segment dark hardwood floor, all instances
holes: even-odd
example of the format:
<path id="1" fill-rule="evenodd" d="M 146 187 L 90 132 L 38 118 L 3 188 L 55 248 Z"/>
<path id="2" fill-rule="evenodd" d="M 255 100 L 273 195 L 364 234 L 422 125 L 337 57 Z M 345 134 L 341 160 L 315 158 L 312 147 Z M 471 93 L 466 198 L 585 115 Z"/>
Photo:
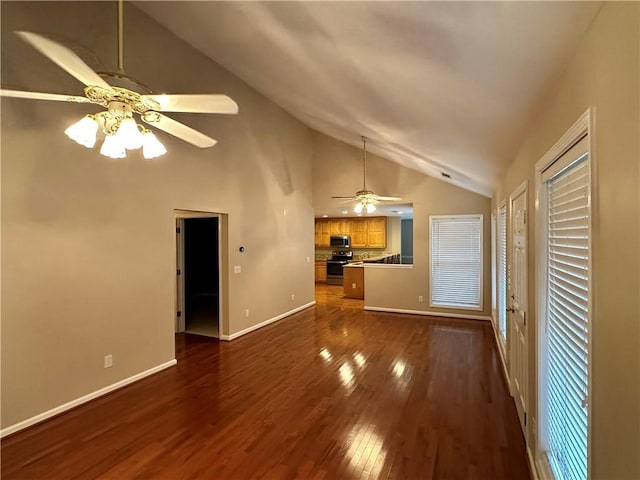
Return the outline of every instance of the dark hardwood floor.
<path id="1" fill-rule="evenodd" d="M 362 311 L 362 301 L 341 300 L 338 288 L 318 289 L 318 305 L 229 343 L 203 337 L 179 334 L 176 338 L 178 365 L 2 441 L 2 479 L 361 479 L 529 479 L 526 455 L 514 405 L 506 389 L 489 323 Z"/>

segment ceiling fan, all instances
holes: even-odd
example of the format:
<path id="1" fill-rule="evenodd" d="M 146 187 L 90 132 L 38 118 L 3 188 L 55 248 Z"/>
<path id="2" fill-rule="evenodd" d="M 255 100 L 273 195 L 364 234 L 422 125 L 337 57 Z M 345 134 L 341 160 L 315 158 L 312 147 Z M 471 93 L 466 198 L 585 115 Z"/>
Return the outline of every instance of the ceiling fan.
<path id="1" fill-rule="evenodd" d="M 363 147 L 363 186 L 362 190 L 356 192 L 354 196 L 331 196 L 335 199 L 359 200 L 358 201 L 354 208 L 354 212 L 358 214 L 362 213 L 363 209 L 365 209 L 367 213 L 373 213 L 376 209 L 375 204 L 381 201 L 398 201 L 403 199 L 401 197 L 381 196 L 374 193 L 374 192 L 366 189 L 366 146 L 367 138 L 362 135 Z"/>
<path id="2" fill-rule="evenodd" d="M 167 152 L 152 132 L 135 121 L 134 114 L 138 115 L 143 122 L 201 148 L 213 147 L 218 141 L 182 123 L 172 119 L 160 112 L 173 112 L 223 114 L 238 114 L 238 105 L 229 96 L 218 94 L 153 94 L 148 87 L 124 72 L 123 23 L 123 0 L 118 0 L 118 72 L 95 72 L 72 50 L 39 34 L 22 31 L 16 32 L 22 39 L 85 85 L 83 96 L 0 89 L 0 96 L 29 99 L 98 104 L 107 109 L 85 117 L 65 131 L 68 136 L 87 148 L 93 148 L 99 127 L 106 137 L 99 153 L 112 158 L 124 158 L 127 150 L 142 148 L 144 158 L 154 158 Z M 115 84 L 125 84 L 129 89 Z"/>

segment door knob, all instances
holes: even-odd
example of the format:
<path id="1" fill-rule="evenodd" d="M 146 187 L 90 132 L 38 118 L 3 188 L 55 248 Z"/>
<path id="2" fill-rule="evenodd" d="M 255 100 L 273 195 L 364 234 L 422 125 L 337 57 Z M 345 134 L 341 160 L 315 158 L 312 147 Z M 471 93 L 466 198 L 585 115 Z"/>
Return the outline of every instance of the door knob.
<path id="1" fill-rule="evenodd" d="M 513 313 L 517 310 L 514 309 L 516 308 L 508 307 L 507 306 L 506 311 Z"/>

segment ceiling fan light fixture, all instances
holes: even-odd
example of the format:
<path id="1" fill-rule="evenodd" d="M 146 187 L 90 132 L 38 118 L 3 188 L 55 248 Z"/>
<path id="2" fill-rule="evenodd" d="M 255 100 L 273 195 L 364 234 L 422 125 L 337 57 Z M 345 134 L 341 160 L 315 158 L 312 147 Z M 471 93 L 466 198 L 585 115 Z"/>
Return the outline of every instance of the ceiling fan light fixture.
<path id="1" fill-rule="evenodd" d="M 117 159 L 126 157 L 126 153 L 125 148 L 122 144 L 117 138 L 115 134 L 107 134 L 100 150 L 101 154 L 110 158 Z"/>
<path id="2" fill-rule="evenodd" d="M 156 158 L 167 153 L 167 151 L 163 144 L 160 142 L 152 132 L 148 130 L 144 130 L 142 134 L 142 145 L 143 155 L 145 159 L 151 159 Z"/>
<path id="3" fill-rule="evenodd" d="M 353 209 L 355 213 L 360 214 L 361 214 L 364 207 L 365 206 L 361 203 L 363 202 L 358 202 Z"/>
<path id="4" fill-rule="evenodd" d="M 376 208 L 374 204 L 372 203 L 370 203 L 366 205 L 366 209 L 367 213 L 371 213 L 375 212 Z"/>
<path id="5" fill-rule="evenodd" d="M 126 118 L 122 119 L 116 132 L 115 137 L 125 149 L 130 150 L 137 149 L 143 146 L 143 141 L 142 135 L 139 130 L 138 126 L 133 118 Z"/>
<path id="6" fill-rule="evenodd" d="M 77 122 L 70 126 L 65 130 L 65 134 L 71 139 L 75 141 L 79 144 L 88 148 L 93 148 L 96 142 L 99 125 L 95 118 L 91 115 L 87 115 Z"/>

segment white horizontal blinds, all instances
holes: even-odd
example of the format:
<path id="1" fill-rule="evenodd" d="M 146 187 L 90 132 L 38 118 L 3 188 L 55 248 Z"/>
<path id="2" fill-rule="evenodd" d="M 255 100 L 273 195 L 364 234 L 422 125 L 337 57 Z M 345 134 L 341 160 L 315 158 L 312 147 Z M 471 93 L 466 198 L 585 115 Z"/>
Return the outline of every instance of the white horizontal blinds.
<path id="1" fill-rule="evenodd" d="M 566 480 L 587 480 L 588 457 L 588 399 L 589 371 L 588 363 L 589 343 L 589 291 L 590 181 L 586 139 L 577 145 L 564 155 L 564 169 L 550 174 L 546 183 L 548 204 L 547 255 L 547 357 L 548 379 L 547 383 L 549 454 L 551 464 L 557 477 Z"/>
<path id="2" fill-rule="evenodd" d="M 506 286 L 506 256 L 507 250 L 506 243 L 507 239 L 506 226 L 506 205 L 502 205 L 499 209 L 498 214 L 498 253 L 497 257 L 498 263 L 498 316 L 499 332 L 503 339 L 506 339 L 506 299 L 507 295 Z"/>
<path id="3" fill-rule="evenodd" d="M 481 309 L 482 247 L 482 217 L 477 215 L 446 217 L 431 217 L 431 305 L 452 307 L 477 309 Z"/>

